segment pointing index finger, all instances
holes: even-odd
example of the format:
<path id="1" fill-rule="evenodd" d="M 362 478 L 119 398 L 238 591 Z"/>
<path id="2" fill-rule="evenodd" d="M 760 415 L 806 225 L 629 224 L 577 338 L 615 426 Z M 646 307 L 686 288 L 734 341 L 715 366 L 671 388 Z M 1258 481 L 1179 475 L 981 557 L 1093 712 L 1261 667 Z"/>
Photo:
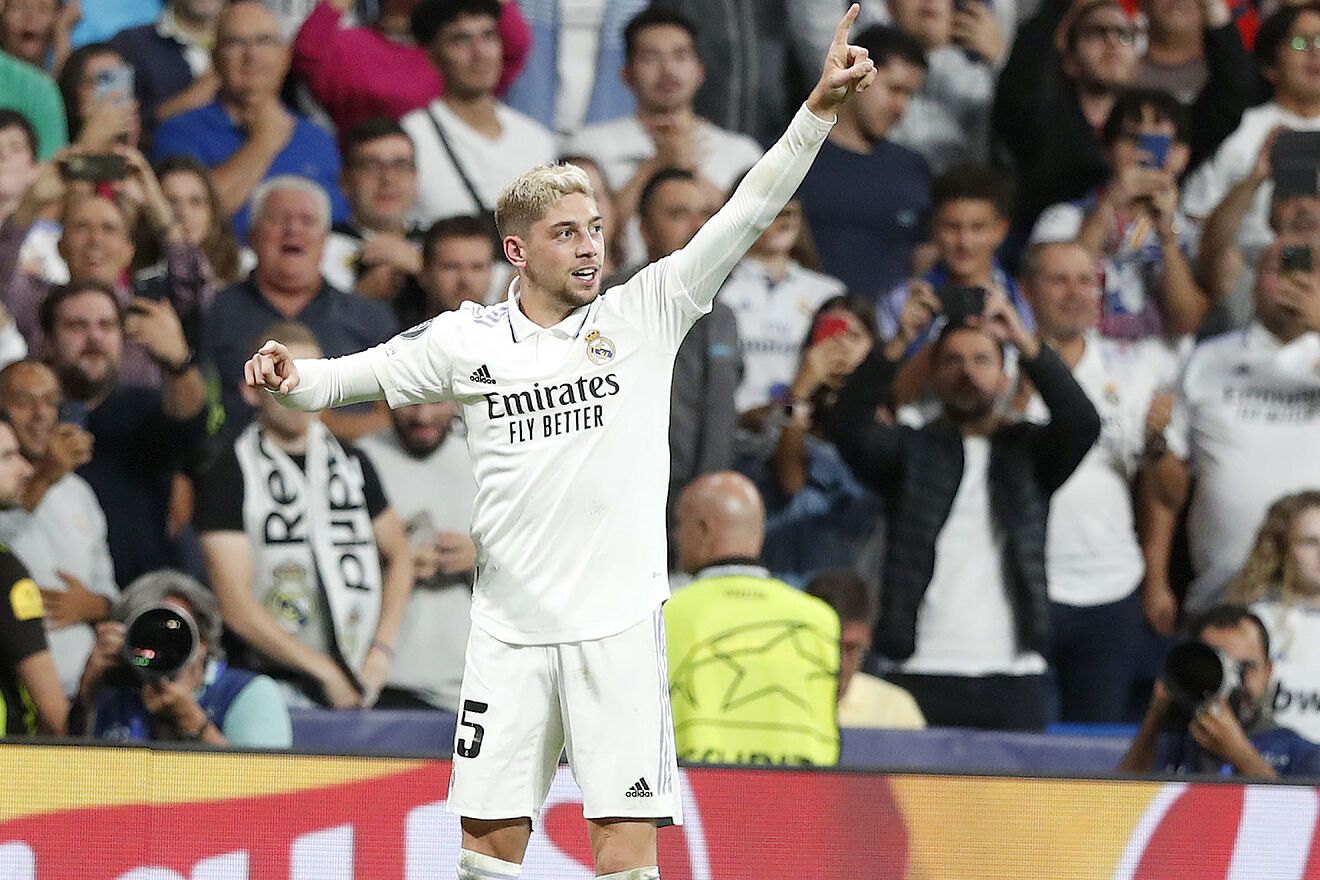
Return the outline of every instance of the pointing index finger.
<path id="1" fill-rule="evenodd" d="M 852 25 L 856 20 L 860 11 L 860 7 L 857 3 L 853 3 L 844 15 L 837 26 L 833 41 L 833 45 L 837 47 L 843 47 L 847 45 L 849 31 Z"/>

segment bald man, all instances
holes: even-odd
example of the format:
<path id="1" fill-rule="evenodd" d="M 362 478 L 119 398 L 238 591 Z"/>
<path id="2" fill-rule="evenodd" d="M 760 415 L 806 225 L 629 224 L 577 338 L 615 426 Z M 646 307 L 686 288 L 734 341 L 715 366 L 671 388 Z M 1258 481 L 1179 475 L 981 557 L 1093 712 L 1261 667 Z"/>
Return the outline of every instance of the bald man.
<path id="1" fill-rule="evenodd" d="M 686 761 L 735 764 L 830 765 L 838 762 L 839 742 L 836 708 L 840 662 L 840 621 L 828 604 L 771 577 L 758 560 L 764 538 L 765 509 L 755 486 L 741 474 L 722 472 L 701 477 L 687 487 L 678 504 L 675 537 L 680 564 L 696 578 L 664 606 L 671 699 L 679 758 Z"/>

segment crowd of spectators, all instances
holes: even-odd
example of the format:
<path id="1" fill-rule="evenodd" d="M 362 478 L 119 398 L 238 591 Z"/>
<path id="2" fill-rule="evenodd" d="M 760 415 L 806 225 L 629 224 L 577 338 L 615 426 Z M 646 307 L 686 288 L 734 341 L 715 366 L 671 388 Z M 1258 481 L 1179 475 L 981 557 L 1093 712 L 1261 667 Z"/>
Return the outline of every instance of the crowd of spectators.
<path id="1" fill-rule="evenodd" d="M 669 501 L 674 599 L 666 609 L 679 750 L 693 759 L 835 761 L 841 725 L 1042 730 L 1052 723 L 1144 722 L 1122 767 L 1296 774 L 1313 765 L 1306 738 L 1320 739 L 1320 5 L 1284 0 L 865 0 L 855 41 L 877 65 L 875 85 L 844 108 L 799 192 L 757 240 L 677 353 L 671 408 Z M 479 551 L 467 531 L 476 493 L 459 404 L 358 404 L 312 419 L 243 386 L 242 363 L 268 337 L 310 356 L 354 353 L 467 302 L 502 303 L 510 281 L 491 214 L 502 186 L 535 164 L 569 161 L 591 177 L 609 241 L 606 288 L 684 247 L 789 121 L 829 40 L 843 0 L 377 0 L 0 0 L 0 569 L 8 597 L 0 621 L 0 730 L 287 747 L 290 707 L 455 709 Z M 693 659 L 742 623 L 750 631 L 792 623 L 799 657 L 746 651 L 798 727 L 751 742 L 726 734 L 747 719 L 707 712 Z M 1174 638 L 1201 639 L 1239 667 L 1239 698 L 1194 707 L 1175 738 L 1161 659 Z M 192 617 L 201 645 L 174 678 L 144 682 L 121 670 L 126 622 L 162 602 Z"/>

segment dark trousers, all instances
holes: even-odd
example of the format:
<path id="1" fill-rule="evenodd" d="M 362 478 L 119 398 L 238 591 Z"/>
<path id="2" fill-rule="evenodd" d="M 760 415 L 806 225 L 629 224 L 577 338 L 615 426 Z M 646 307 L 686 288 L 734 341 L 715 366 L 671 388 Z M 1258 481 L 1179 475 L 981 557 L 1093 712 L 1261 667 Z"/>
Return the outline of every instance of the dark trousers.
<path id="1" fill-rule="evenodd" d="M 1031 731 L 1043 730 L 1046 725 L 1046 677 L 1042 675 L 1011 675 L 957 676 L 887 673 L 884 678 L 910 692 L 918 704 L 929 725 L 1006 730 Z"/>
<path id="2" fill-rule="evenodd" d="M 1058 703 L 1058 720 L 1068 723 L 1122 723 L 1135 676 L 1138 653 L 1141 649 L 1143 620 L 1138 589 L 1118 602 L 1095 606 L 1074 606 L 1051 603 L 1053 642 L 1049 658 L 1056 682 Z"/>

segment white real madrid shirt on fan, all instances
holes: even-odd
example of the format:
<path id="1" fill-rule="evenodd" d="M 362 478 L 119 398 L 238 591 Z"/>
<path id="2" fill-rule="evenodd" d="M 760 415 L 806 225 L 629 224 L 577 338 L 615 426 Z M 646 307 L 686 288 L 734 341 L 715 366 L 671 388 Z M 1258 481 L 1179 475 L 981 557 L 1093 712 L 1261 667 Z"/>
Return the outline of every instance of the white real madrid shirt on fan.
<path id="1" fill-rule="evenodd" d="M 547 329 L 523 316 L 516 279 L 505 302 L 489 307 L 467 304 L 363 353 L 340 359 L 296 362 L 303 383 L 289 397 L 289 405 L 312 410 L 383 394 L 392 407 L 453 398 L 461 407 L 478 486 L 471 532 L 479 550 L 473 606 L 473 623 L 500 641 L 521 646 L 605 639 L 645 620 L 668 595 L 665 508 L 669 460 L 667 438 L 671 375 L 676 351 L 690 327 L 706 311 L 727 274 L 794 193 L 831 126 L 802 107 L 779 142 L 748 174 L 733 197 L 680 251 L 649 266 Z M 361 378 L 364 363 L 375 377 Z"/>
<path id="2" fill-rule="evenodd" d="M 1244 330 L 1225 334 L 1202 343 L 1192 354 L 1182 375 L 1168 436 L 1170 452 L 1190 464 L 1195 483 L 1189 509 L 1188 536 L 1195 577 L 1186 601 L 1190 610 L 1199 611 L 1222 599 L 1224 590 L 1244 562 L 1268 507 L 1281 496 L 1320 484 L 1320 334 L 1310 331 L 1285 344 L 1255 321 Z"/>
<path id="3" fill-rule="evenodd" d="M 1273 676 L 1265 704 L 1278 724 L 1291 728 L 1313 742 L 1320 743 L 1320 608 L 1298 603 L 1286 603 L 1271 599 L 1254 603 L 1251 608 L 1261 619 L 1269 632 Z"/>

